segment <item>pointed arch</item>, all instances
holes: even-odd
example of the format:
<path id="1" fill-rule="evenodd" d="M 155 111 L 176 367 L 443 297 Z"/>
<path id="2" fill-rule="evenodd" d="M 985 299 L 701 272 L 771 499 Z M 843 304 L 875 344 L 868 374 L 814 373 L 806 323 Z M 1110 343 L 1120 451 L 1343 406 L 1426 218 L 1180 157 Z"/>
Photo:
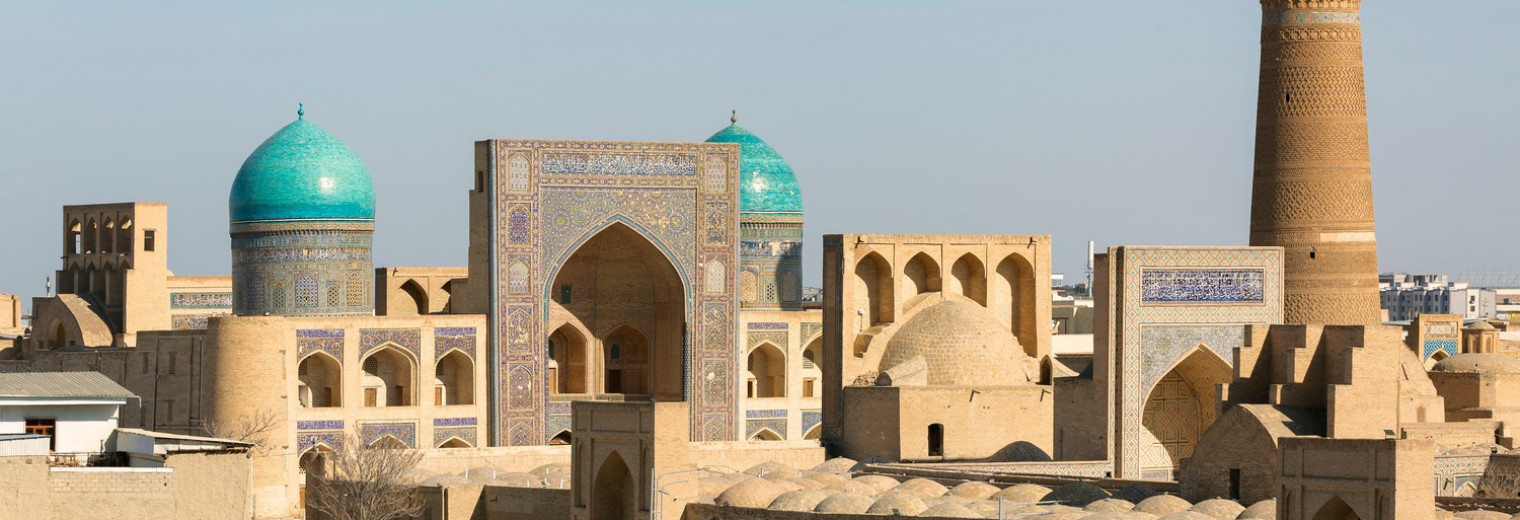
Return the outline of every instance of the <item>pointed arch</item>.
<path id="1" fill-rule="evenodd" d="M 300 407 L 318 408 L 342 406 L 341 394 L 342 384 L 341 364 L 338 359 L 323 351 L 317 351 L 308 355 L 298 363 L 297 393 Z"/>
<path id="2" fill-rule="evenodd" d="M 367 447 L 378 449 L 405 449 L 410 447 L 405 442 L 393 435 L 389 434 L 384 434 L 369 443 Z"/>
<path id="3" fill-rule="evenodd" d="M 474 363 L 472 359 L 458 349 L 451 349 L 438 359 L 435 366 L 434 391 L 434 406 L 463 405 L 474 404 Z"/>
<path id="4" fill-rule="evenodd" d="M 1424 367 L 1427 371 L 1431 370 L 1434 366 L 1442 360 L 1446 359 L 1448 356 L 1446 352 L 1441 350 L 1435 350 L 1431 355 L 1427 357 L 1424 363 Z"/>
<path id="5" fill-rule="evenodd" d="M 440 448 L 472 448 L 473 446 L 468 442 L 457 436 L 452 436 L 438 446 Z"/>
<path id="6" fill-rule="evenodd" d="M 410 299 L 409 305 L 401 307 L 409 311 L 415 310 L 416 315 L 425 315 L 429 313 L 429 305 L 427 293 L 415 279 L 410 279 L 403 283 L 400 288 Z"/>
<path id="7" fill-rule="evenodd" d="M 784 440 L 782 436 L 773 430 L 767 427 L 763 427 L 750 436 L 748 440 L 753 441 L 779 441 Z"/>
<path id="8" fill-rule="evenodd" d="M 99 231 L 99 227 L 97 222 L 94 218 L 90 218 L 84 231 L 83 238 L 83 245 L 84 253 L 94 253 L 99 252 L 98 245 Z"/>
<path id="9" fill-rule="evenodd" d="M 116 251 L 115 245 L 117 234 L 115 220 L 108 216 L 103 222 L 100 241 L 102 253 L 110 253 Z"/>
<path id="10" fill-rule="evenodd" d="M 392 343 L 388 343 L 366 354 L 361 361 L 361 384 L 364 394 L 364 407 L 374 407 L 414 406 L 416 400 L 416 362 L 407 351 Z"/>
<path id="11" fill-rule="evenodd" d="M 919 252 L 912 257 L 904 264 L 903 271 L 904 294 L 908 296 L 941 291 L 941 277 L 938 263 L 925 252 Z"/>
<path id="12" fill-rule="evenodd" d="M 951 276 L 948 280 L 949 285 L 948 292 L 964 296 L 984 306 L 987 306 L 986 287 L 986 274 L 983 262 L 973 254 L 969 253 L 963 255 L 954 262 L 951 269 Z"/>
<path id="13" fill-rule="evenodd" d="M 1205 345 L 1199 343 L 1177 361 L 1149 388 L 1142 414 L 1142 426 L 1150 436 L 1151 445 L 1144 449 L 1142 456 L 1144 467 L 1142 471 L 1149 475 L 1174 474 L 1180 468 L 1182 459 L 1192 456 L 1198 440 L 1213 422 L 1215 418 L 1214 404 L 1218 385 L 1228 384 L 1233 379 L 1233 370 L 1229 363 Z"/>
<path id="14" fill-rule="evenodd" d="M 570 445 L 573 440 L 571 430 L 561 430 L 550 438 L 549 445 Z"/>
<path id="15" fill-rule="evenodd" d="M 335 451 L 324 443 L 316 443 L 306 450 L 302 452 L 298 458 L 298 469 L 303 473 L 320 475 L 325 473 L 328 459 Z"/>
<path id="16" fill-rule="evenodd" d="M 786 366 L 785 355 L 780 348 L 769 342 L 762 342 L 751 350 L 748 354 L 746 367 L 747 395 L 752 398 L 766 398 L 785 397 L 786 381 Z"/>
<path id="17" fill-rule="evenodd" d="M 591 366 L 590 345 L 584 332 L 571 323 L 565 323 L 556 328 L 550 335 L 546 347 L 549 361 L 551 365 L 549 373 L 551 392 L 559 394 L 582 394 L 589 393 L 590 370 Z"/>
<path id="18" fill-rule="evenodd" d="M 82 254 L 84 250 L 83 247 L 83 229 L 79 219 L 72 219 L 65 230 L 67 234 L 65 244 L 66 254 L 75 255 Z"/>
<path id="19" fill-rule="evenodd" d="M 1026 354 L 1033 356 L 1038 342 L 1038 328 L 1040 324 L 1036 323 L 1035 314 L 1039 302 L 1034 301 L 1036 282 L 1033 275 L 1033 265 L 1020 254 L 1011 254 L 1000 261 L 995 270 L 994 283 L 990 283 L 989 307 L 1003 324 L 1004 322 L 1026 348 Z"/>
<path id="20" fill-rule="evenodd" d="M 684 398 L 685 343 L 684 331 L 688 318 L 687 302 L 691 294 L 689 281 L 658 240 L 625 221 L 623 217 L 615 217 L 598 231 L 588 234 L 555 265 L 545 297 L 550 302 L 551 320 L 571 323 L 595 342 L 589 349 L 588 361 L 599 365 L 587 371 L 602 378 L 601 382 L 586 381 L 587 390 L 652 396 L 659 400 L 679 400 Z M 622 356 L 625 348 L 635 348 L 638 355 Z M 613 340 L 630 342 L 615 349 Z M 619 351 L 616 362 L 611 359 L 613 350 Z M 555 293 L 566 297 L 553 299 Z"/>
<path id="21" fill-rule="evenodd" d="M 855 266 L 855 284 L 853 308 L 849 312 L 860 312 L 864 318 L 867 326 L 893 322 L 894 300 L 894 290 L 890 264 L 878 253 L 873 251 L 865 255 Z"/>
<path id="22" fill-rule="evenodd" d="M 805 440 L 819 440 L 821 437 L 821 424 L 818 424 L 809 429 L 804 433 L 803 438 Z"/>
<path id="23" fill-rule="evenodd" d="M 629 324 L 623 324 L 618 326 L 605 336 L 603 340 L 602 358 L 605 371 L 603 382 L 603 392 L 611 394 L 648 395 L 649 390 L 648 374 L 651 354 L 649 341 L 645 335 L 635 327 Z"/>
<path id="24" fill-rule="evenodd" d="M 591 520 L 631 520 L 636 519 L 638 490 L 629 467 L 615 450 L 601 465 L 596 474 L 589 494 L 591 498 L 590 515 Z"/>
<path id="25" fill-rule="evenodd" d="M 129 217 L 124 217 L 119 224 L 118 235 L 116 246 L 119 251 L 130 253 L 134 251 L 134 237 L 133 220 Z"/>
<path id="26" fill-rule="evenodd" d="M 1342 499 L 1338 495 L 1332 497 L 1323 504 L 1313 517 L 1312 520 L 1360 520 L 1361 517 Z"/>

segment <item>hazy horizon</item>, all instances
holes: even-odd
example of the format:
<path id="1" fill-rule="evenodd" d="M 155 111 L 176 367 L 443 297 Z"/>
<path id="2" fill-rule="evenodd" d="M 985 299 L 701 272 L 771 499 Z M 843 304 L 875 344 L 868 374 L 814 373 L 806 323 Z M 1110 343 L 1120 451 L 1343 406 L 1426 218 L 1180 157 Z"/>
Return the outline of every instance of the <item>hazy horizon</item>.
<path id="1" fill-rule="evenodd" d="M 264 139 L 295 118 L 296 103 L 305 102 L 307 118 L 347 142 L 370 168 L 377 195 L 376 266 L 465 266 L 474 142 L 494 137 L 700 142 L 728 124 L 729 110 L 738 109 L 739 124 L 772 144 L 798 173 L 806 210 L 805 284 L 820 286 L 822 233 L 993 233 L 1054 235 L 1054 271 L 1082 280 L 1087 245 L 1243 245 L 1247 242 L 1260 29 L 1258 2 L 1203 0 L 1159 4 L 1127 1 L 936 3 L 860 0 L 847 2 L 668 2 L 396 3 L 363 5 L 149 3 L 26 3 L 0 22 L 0 114 L 0 181 L 10 196 L 0 208 L 9 250 L 0 266 L 0 293 L 20 293 L 27 307 L 59 265 L 61 206 L 130 201 L 168 202 L 170 267 L 178 276 L 228 273 L 227 194 L 240 164 Z M 1437 10 L 1428 2 L 1389 0 L 1364 4 L 1362 18 L 1381 271 L 1463 274 L 1476 269 L 1513 269 L 1520 244 L 1495 240 L 1489 250 L 1448 245 L 1501 222 L 1504 196 L 1520 187 L 1509 158 L 1520 139 L 1520 34 L 1505 23 L 1520 17 L 1520 2 L 1482 1 Z"/>

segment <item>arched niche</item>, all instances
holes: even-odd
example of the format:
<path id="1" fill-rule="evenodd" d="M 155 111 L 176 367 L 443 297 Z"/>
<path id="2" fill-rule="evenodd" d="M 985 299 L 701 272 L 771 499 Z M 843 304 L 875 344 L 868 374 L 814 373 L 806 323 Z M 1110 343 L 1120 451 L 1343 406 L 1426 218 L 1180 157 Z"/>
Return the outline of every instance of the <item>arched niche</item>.
<path id="1" fill-rule="evenodd" d="M 416 399 L 415 393 L 416 367 L 411 357 L 403 350 L 393 345 L 387 345 L 368 354 L 362 361 L 361 387 L 363 392 L 364 406 L 375 407 L 413 406 Z"/>
<path id="2" fill-rule="evenodd" d="M 784 353 L 776 346 L 768 342 L 763 342 L 750 351 L 747 357 L 746 369 L 747 383 L 747 396 L 754 398 L 772 398 L 785 396 L 786 380 L 786 365 Z"/>
<path id="3" fill-rule="evenodd" d="M 401 285 L 401 289 L 410 301 L 408 305 L 401 306 L 399 310 L 406 312 L 414 311 L 418 315 L 425 315 L 429 313 L 429 305 L 427 293 L 415 279 L 410 279 Z"/>
<path id="4" fill-rule="evenodd" d="M 956 260 L 952 265 L 947 291 L 956 294 L 966 297 L 984 306 L 987 306 L 986 287 L 986 272 L 982 261 L 973 254 L 967 253 Z"/>
<path id="5" fill-rule="evenodd" d="M 298 365 L 298 394 L 300 406 L 316 408 L 341 406 L 341 395 L 342 381 L 340 363 L 333 357 L 325 352 L 315 352 L 302 359 Z"/>
<path id="6" fill-rule="evenodd" d="M 590 364 L 589 345 L 584 334 L 574 326 L 567 323 L 555 329 L 549 337 L 546 347 L 550 366 L 549 375 L 552 393 L 563 394 L 583 394 L 588 393 L 590 377 Z"/>
<path id="7" fill-rule="evenodd" d="M 994 281 L 990 285 L 988 306 L 994 313 L 1015 335 L 1026 349 L 1026 354 L 1032 356 L 1037 355 L 1039 327 L 1049 325 L 1036 323 L 1036 310 L 1039 302 L 1034 301 L 1036 283 L 1032 264 L 1021 255 L 1013 254 L 1000 261 L 996 267 L 994 274 Z"/>
<path id="8" fill-rule="evenodd" d="M 638 494 L 633 477 L 629 468 L 618 453 L 614 452 L 602 463 L 596 474 L 591 490 L 590 519 L 595 520 L 632 520 L 636 517 L 637 509 L 636 498 Z"/>
<path id="9" fill-rule="evenodd" d="M 435 369 L 434 394 L 434 406 L 440 406 L 473 404 L 474 392 L 474 375 L 473 360 L 457 349 L 448 352 L 438 360 Z"/>
<path id="10" fill-rule="evenodd" d="M 769 428 L 762 428 L 750 436 L 748 440 L 753 441 L 778 441 L 783 440 L 782 436 Z"/>
<path id="11" fill-rule="evenodd" d="M 854 299 L 852 307 L 846 311 L 858 313 L 866 326 L 872 326 L 893 321 L 894 297 L 890 264 L 878 253 L 870 252 L 855 265 L 854 272 Z"/>
<path id="12" fill-rule="evenodd" d="M 1142 458 L 1147 474 L 1173 474 L 1180 468 L 1182 459 L 1192 456 L 1198 440 L 1215 420 L 1214 405 L 1217 385 L 1229 383 L 1233 377 L 1233 370 L 1229 364 L 1213 351 L 1203 345 L 1197 345 L 1160 378 L 1150 390 L 1143 410 L 1142 425 L 1150 436 L 1151 444 Z"/>
<path id="13" fill-rule="evenodd" d="M 920 252 L 913 256 L 904 264 L 903 273 L 904 294 L 910 297 L 914 295 L 941 291 L 940 269 L 938 263 L 926 253 Z"/>
<path id="14" fill-rule="evenodd" d="M 684 398 L 684 377 L 685 363 L 683 334 L 686 323 L 686 286 L 673 261 L 652 240 L 621 222 L 615 222 L 588 237 L 560 264 L 546 295 L 551 301 L 551 322 L 574 324 L 575 329 L 588 332 L 595 339 L 589 350 L 600 366 L 590 372 L 601 378 L 600 382 L 585 381 L 586 388 L 612 394 L 650 395 L 659 400 L 680 400 Z"/>

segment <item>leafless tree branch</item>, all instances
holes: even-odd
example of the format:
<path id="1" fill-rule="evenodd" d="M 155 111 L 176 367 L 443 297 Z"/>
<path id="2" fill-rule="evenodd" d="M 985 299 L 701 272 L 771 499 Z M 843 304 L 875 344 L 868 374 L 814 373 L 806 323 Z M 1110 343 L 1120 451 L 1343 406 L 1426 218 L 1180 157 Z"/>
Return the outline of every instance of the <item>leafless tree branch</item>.
<path id="1" fill-rule="evenodd" d="M 308 509 L 318 512 L 328 520 L 393 520 L 416 517 L 422 513 L 424 505 L 422 498 L 408 476 L 421 459 L 421 453 L 402 447 L 362 446 L 360 440 L 353 435 L 347 435 L 340 450 L 325 455 L 326 459 L 319 469 L 308 473 L 307 498 Z"/>

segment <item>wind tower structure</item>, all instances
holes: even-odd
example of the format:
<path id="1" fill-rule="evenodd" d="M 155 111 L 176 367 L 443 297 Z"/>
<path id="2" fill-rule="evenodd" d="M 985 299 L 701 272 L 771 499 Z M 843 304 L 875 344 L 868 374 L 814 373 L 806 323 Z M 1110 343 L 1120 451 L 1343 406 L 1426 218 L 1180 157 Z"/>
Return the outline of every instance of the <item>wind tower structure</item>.
<path id="1" fill-rule="evenodd" d="M 1375 325 L 1381 322 L 1377 280 L 1377 259 L 1358 0 L 1261 0 L 1263 16 L 1255 162 L 1249 245 L 1285 247 L 1284 323 L 1291 324 Z"/>

